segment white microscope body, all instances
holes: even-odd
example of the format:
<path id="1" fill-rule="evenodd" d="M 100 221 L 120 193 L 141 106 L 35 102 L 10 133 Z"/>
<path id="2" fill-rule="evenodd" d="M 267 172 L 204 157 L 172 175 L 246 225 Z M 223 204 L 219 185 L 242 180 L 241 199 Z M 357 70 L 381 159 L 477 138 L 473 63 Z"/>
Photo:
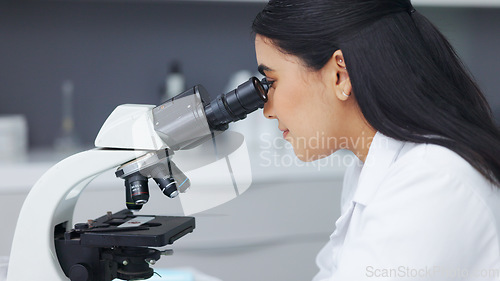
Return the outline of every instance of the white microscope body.
<path id="1" fill-rule="evenodd" d="M 150 153 L 163 150 L 172 151 L 193 147 L 214 136 L 214 131 L 222 131 L 227 129 L 227 123 L 243 119 L 248 114 L 263 106 L 267 99 L 268 86 L 265 80 L 261 81 L 253 77 L 233 91 L 224 95 L 220 95 L 210 103 L 207 103 L 208 97 L 202 86 L 196 86 L 160 106 L 140 105 L 123 105 L 116 108 L 103 125 L 95 141 L 96 148 L 73 155 L 61 161 L 47 171 L 33 186 L 24 203 L 19 216 L 12 245 L 7 277 L 7 281 L 47 280 L 54 281 L 69 279 L 62 270 L 56 251 L 54 238 L 56 227 L 64 227 L 67 232 L 73 225 L 72 219 L 76 203 L 82 191 L 98 175 L 108 170 L 113 169 Z"/>
<path id="2" fill-rule="evenodd" d="M 47 171 L 32 188 L 26 199 L 20 212 L 12 246 L 7 279 L 9 281 L 48 280 L 68 280 L 62 270 L 57 257 L 54 244 L 54 227 L 66 221 L 69 228 L 73 225 L 72 220 L 74 209 L 79 196 L 86 186 L 96 177 L 105 171 L 112 169 L 152 151 L 167 147 L 152 128 L 151 113 L 152 106 L 126 105 L 117 108 L 103 128 L 96 141 L 96 146 L 103 144 L 112 144 L 116 147 L 131 148 L 136 146 L 138 150 L 126 149 L 114 149 L 98 148 L 73 155 L 61 161 Z M 138 134 L 149 136 L 138 140 L 132 138 Z M 115 126 L 117 121 L 120 125 L 121 129 Z"/>

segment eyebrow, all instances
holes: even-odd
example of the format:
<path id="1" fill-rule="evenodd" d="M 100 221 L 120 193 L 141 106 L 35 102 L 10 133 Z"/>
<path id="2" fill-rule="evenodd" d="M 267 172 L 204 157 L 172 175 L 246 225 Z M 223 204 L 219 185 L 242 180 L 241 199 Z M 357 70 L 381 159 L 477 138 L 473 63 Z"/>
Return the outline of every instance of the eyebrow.
<path id="1" fill-rule="evenodd" d="M 274 71 L 273 70 L 267 66 L 263 64 L 260 64 L 258 67 L 258 72 L 262 74 L 264 76 L 266 76 L 265 71 L 270 72 Z"/>

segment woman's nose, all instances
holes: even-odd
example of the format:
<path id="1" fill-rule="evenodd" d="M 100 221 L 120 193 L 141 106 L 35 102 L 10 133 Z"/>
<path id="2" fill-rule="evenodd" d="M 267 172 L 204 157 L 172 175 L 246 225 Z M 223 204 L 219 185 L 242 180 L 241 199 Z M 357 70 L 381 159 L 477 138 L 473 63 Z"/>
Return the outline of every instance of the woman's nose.
<path id="1" fill-rule="evenodd" d="M 265 117 L 265 118 L 272 119 L 276 119 L 275 113 L 274 110 L 274 106 L 273 101 L 274 103 L 273 94 L 271 90 L 268 93 L 268 100 L 264 105 L 263 113 Z"/>

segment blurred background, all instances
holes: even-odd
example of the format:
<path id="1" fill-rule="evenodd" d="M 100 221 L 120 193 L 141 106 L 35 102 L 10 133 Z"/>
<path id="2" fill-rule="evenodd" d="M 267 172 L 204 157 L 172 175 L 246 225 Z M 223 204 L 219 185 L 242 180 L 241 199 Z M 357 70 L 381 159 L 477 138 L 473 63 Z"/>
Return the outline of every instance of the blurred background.
<path id="1" fill-rule="evenodd" d="M 265 6 L 265 1 L 138 1 L 1 1 L 0 6 L 0 177 L 0 195 L 11 212 L 0 232 L 0 256 L 8 256 L 18 211 L 29 189 L 43 172 L 64 156 L 92 146 L 94 139 L 105 119 L 117 105 L 126 103 L 143 104 L 158 104 L 167 97 L 200 83 L 215 97 L 257 73 L 251 26 L 253 18 Z M 252 164 L 253 185 L 247 193 L 224 205 L 199 215 L 198 226 L 191 238 L 179 242 L 179 254 L 163 259 L 162 267 L 191 266 L 224 280 L 267 280 L 308 280 L 315 274 L 314 256 L 328 239 L 339 213 L 339 198 L 343 164 L 337 158 L 321 167 L 297 163 L 284 143 L 273 138 L 280 136 L 277 126 L 256 113 L 233 128 L 245 135 Z M 500 85 L 497 80 L 500 69 L 500 3 L 473 0 L 456 5 L 446 3 L 452 1 L 414 1 L 415 7 L 435 23 L 450 40 L 488 98 L 496 119 L 500 121 Z M 93 218 L 102 215 L 97 203 L 109 208 L 123 208 L 122 182 L 113 178 L 103 181 L 107 187 L 102 189 L 98 182 L 83 195 L 75 217 L 79 219 Z M 159 199 L 148 209 L 161 215 L 166 202 Z M 270 150 L 277 151 L 276 157 L 263 153 Z"/>

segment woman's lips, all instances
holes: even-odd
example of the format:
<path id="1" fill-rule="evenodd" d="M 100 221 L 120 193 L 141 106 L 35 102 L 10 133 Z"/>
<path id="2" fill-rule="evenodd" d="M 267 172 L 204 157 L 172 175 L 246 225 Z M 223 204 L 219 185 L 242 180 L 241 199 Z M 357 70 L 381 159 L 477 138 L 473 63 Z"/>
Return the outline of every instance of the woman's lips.
<path id="1" fill-rule="evenodd" d="M 283 138 L 285 139 L 289 132 L 289 130 L 285 130 L 284 132 L 283 130 Z"/>

